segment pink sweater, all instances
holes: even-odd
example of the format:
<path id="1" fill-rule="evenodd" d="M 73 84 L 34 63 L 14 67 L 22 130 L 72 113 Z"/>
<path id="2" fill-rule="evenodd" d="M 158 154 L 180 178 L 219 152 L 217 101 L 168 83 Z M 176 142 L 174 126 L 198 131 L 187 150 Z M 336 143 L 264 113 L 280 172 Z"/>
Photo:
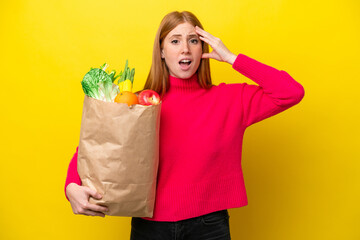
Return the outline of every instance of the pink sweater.
<path id="1" fill-rule="evenodd" d="M 153 218 L 143 218 L 148 220 L 161 221 L 177 221 L 195 217 L 219 210 L 242 207 L 248 204 L 241 163 L 243 134 L 248 126 L 279 113 L 300 102 L 304 95 L 304 88 L 286 72 L 261 63 L 243 54 L 239 54 L 232 67 L 237 71 L 257 83 L 260 86 L 243 83 L 230 84 L 222 83 L 207 90 L 201 88 L 197 81 L 197 75 L 185 80 L 170 76 L 170 89 L 164 96 L 161 110 L 160 131 L 160 157 L 155 205 Z M 65 187 L 71 182 L 82 184 L 77 172 L 77 151 L 70 163 Z"/>

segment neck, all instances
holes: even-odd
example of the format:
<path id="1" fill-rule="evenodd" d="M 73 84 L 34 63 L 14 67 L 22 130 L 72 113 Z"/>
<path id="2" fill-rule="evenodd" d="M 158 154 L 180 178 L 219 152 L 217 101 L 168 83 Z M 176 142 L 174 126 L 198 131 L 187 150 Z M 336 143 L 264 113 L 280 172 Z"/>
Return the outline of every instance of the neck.
<path id="1" fill-rule="evenodd" d="M 201 89 L 201 87 L 198 81 L 198 77 L 196 72 L 193 76 L 187 79 L 183 79 L 179 78 L 169 75 L 169 82 L 170 86 L 169 91 L 174 92 L 179 92 L 186 93 L 196 91 Z"/>

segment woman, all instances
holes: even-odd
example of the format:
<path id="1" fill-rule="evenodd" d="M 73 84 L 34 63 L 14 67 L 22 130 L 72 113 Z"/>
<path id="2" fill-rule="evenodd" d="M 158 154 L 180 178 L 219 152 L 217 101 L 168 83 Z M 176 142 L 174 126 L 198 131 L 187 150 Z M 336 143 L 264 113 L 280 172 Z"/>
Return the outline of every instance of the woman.
<path id="1" fill-rule="evenodd" d="M 304 95 L 304 88 L 286 72 L 266 65 L 242 54 L 235 55 L 227 49 L 220 39 L 203 30 L 202 25 L 192 13 L 186 12 L 172 12 L 165 16 L 161 23 L 155 39 L 152 66 L 144 89 L 153 89 L 162 95 L 160 139 L 160 157 L 154 214 L 152 218 L 132 218 L 131 239 L 230 239 L 229 218 L 228 209 L 247 205 L 247 200 L 241 165 L 241 155 L 243 135 L 248 126 L 279 113 L 300 102 Z M 68 198 L 75 213 L 102 217 L 107 208 L 88 203 L 88 197 L 101 198 L 99 194 L 88 188 L 82 186 L 76 170 L 77 151 L 70 164 L 65 189 Z M 245 83 L 212 85 L 209 66 L 209 58 L 228 63 L 237 71 L 257 83 L 259 85 L 249 85 Z M 209 53 L 208 44 L 212 47 L 213 51 Z"/>

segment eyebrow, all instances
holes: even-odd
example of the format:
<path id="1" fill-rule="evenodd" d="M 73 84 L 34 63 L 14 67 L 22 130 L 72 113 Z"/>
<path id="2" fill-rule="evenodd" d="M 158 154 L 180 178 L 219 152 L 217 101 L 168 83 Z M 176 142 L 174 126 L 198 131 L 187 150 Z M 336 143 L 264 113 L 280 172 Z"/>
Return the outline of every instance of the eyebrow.
<path id="1" fill-rule="evenodd" d="M 189 37 L 187 38 L 198 37 L 198 35 L 196 34 L 191 34 L 187 36 Z M 180 37 L 183 35 L 179 34 L 175 34 L 170 37 Z"/>

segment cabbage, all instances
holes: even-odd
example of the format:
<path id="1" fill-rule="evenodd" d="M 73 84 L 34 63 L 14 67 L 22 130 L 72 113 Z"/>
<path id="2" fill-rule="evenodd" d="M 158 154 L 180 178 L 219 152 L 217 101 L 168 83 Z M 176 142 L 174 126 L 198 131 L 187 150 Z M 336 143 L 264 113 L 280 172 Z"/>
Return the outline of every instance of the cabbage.
<path id="1" fill-rule="evenodd" d="M 120 91 L 118 86 L 113 83 L 118 76 L 115 76 L 116 72 L 112 71 L 109 75 L 105 70 L 107 66 L 106 63 L 100 67 L 102 68 L 93 68 L 87 73 L 85 75 L 81 83 L 83 91 L 86 95 L 90 97 L 108 102 L 114 102 L 115 97 Z"/>

